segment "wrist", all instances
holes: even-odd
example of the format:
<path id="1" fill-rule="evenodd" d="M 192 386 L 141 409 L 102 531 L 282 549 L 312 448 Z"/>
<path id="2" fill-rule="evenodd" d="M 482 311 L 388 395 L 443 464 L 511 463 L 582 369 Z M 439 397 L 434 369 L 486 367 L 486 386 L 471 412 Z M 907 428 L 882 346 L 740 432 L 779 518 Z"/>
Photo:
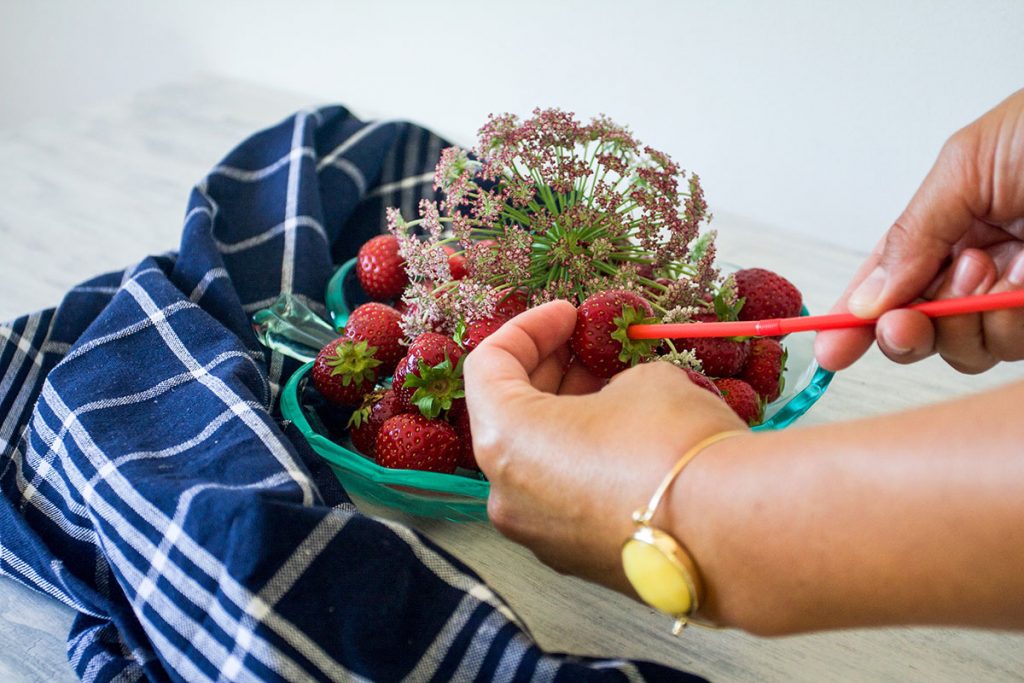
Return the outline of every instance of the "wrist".
<path id="1" fill-rule="evenodd" d="M 764 441 L 771 438 L 772 434 L 749 432 L 711 445 L 685 469 L 667 495 L 659 522 L 688 549 L 702 580 L 704 593 L 699 616 L 723 627 L 744 627 L 745 616 L 739 608 L 743 606 L 743 600 L 729 600 L 747 588 L 736 584 L 733 561 L 736 556 L 730 549 L 736 534 L 731 520 L 736 519 L 737 505 L 742 505 L 733 495 L 741 489 L 745 473 L 744 460 L 766 450 Z M 746 513 L 740 511 L 738 518 L 742 519 Z"/>
<path id="2" fill-rule="evenodd" d="M 621 554 L 625 574 L 633 588 L 643 601 L 676 619 L 673 633 L 677 634 L 689 623 L 713 627 L 699 613 L 705 593 L 701 576 L 688 550 L 671 531 L 654 522 L 655 515 L 663 518 L 672 515 L 658 514 L 677 478 L 692 461 L 716 444 L 747 434 L 746 429 L 720 431 L 702 439 L 682 454 L 663 477 L 646 504 L 633 512 L 632 518 L 635 528 L 622 547 Z"/>

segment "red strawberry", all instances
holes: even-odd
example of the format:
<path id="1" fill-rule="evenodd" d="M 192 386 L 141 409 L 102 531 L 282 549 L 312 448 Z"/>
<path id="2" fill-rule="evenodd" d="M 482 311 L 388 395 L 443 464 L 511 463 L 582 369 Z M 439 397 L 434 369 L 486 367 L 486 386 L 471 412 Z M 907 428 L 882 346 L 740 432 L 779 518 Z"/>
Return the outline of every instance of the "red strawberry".
<path id="1" fill-rule="evenodd" d="M 448 245 L 443 245 L 443 249 L 448 255 L 448 263 L 452 279 L 456 280 L 460 280 L 466 277 L 468 273 L 468 262 L 465 255 L 461 252 L 457 252 L 454 248 Z"/>
<path id="2" fill-rule="evenodd" d="M 504 295 L 497 305 L 495 309 L 494 317 L 510 319 L 526 311 L 528 306 L 528 301 L 525 293 L 517 290 Z"/>
<path id="3" fill-rule="evenodd" d="M 800 316 L 802 309 L 802 296 L 798 289 L 789 281 L 772 271 L 760 268 L 738 270 L 734 275 L 738 294 L 744 301 L 739 313 L 739 320 L 757 320 Z"/>
<path id="4" fill-rule="evenodd" d="M 354 341 L 343 336 L 326 345 L 319 353 L 313 365 L 312 376 L 314 387 L 328 400 L 341 406 L 351 406 L 358 405 L 365 394 L 372 391 L 379 375 L 378 367 L 382 364 L 374 355 L 376 349 L 368 345 L 366 341 Z"/>
<path id="5" fill-rule="evenodd" d="M 749 350 L 749 345 L 746 339 L 722 338 L 681 338 L 671 340 L 677 350 L 691 349 L 700 361 L 705 374 L 714 377 L 731 377 L 740 372 L 746 360 Z M 718 317 L 712 313 L 695 315 L 695 321 L 708 322 L 718 321 Z"/>
<path id="6" fill-rule="evenodd" d="M 376 438 L 384 422 L 394 415 L 403 412 L 400 404 L 393 390 L 379 390 L 367 395 L 360 409 L 353 412 L 349 424 L 349 432 L 351 440 L 356 449 L 366 455 L 373 457 L 376 451 Z"/>
<path id="7" fill-rule="evenodd" d="M 746 382 L 737 378 L 722 378 L 714 381 L 725 401 L 741 419 L 751 427 L 762 423 L 764 415 L 764 403 L 752 387 Z"/>
<path id="8" fill-rule="evenodd" d="M 784 387 L 784 378 L 783 374 L 786 367 L 787 354 L 785 350 L 777 340 L 770 338 L 755 338 L 750 341 L 750 352 L 747 362 L 738 377 L 749 383 L 765 403 L 770 403 L 778 398 Z"/>
<path id="9" fill-rule="evenodd" d="M 443 420 L 432 420 L 418 413 L 405 413 L 390 417 L 381 427 L 376 440 L 376 459 L 381 466 L 399 469 L 412 469 L 446 473 L 454 473 L 459 459 L 460 443 L 454 428 Z"/>
<path id="10" fill-rule="evenodd" d="M 468 409 L 465 399 L 457 399 L 453 404 L 448 417 L 456 432 L 459 437 L 461 444 L 460 458 L 458 463 L 459 467 L 472 470 L 479 470 L 473 449 Z"/>
<path id="11" fill-rule="evenodd" d="M 747 340 L 738 340 L 730 338 L 694 338 L 672 340 L 678 350 L 691 349 L 700 361 L 705 374 L 712 377 L 732 377 L 739 373 L 743 366 L 749 353 L 749 346 Z"/>
<path id="12" fill-rule="evenodd" d="M 407 352 L 400 342 L 403 336 L 401 325 L 401 314 L 394 308 L 383 303 L 371 302 L 358 307 L 350 314 L 343 331 L 343 336 L 358 341 L 365 341 L 371 346 L 376 347 L 375 357 L 382 361 L 378 372 L 382 376 L 390 375 L 399 361 Z"/>
<path id="13" fill-rule="evenodd" d="M 687 375 L 690 380 L 696 385 L 712 393 L 718 397 L 722 398 L 721 392 L 711 379 L 695 370 L 688 368 L 681 368 Z"/>
<path id="14" fill-rule="evenodd" d="M 623 290 L 609 290 L 591 295 L 578 307 L 576 324 L 570 343 L 573 351 L 581 363 L 597 377 L 608 378 L 650 356 L 659 342 L 655 340 L 630 340 L 627 335 L 627 328 L 630 324 L 655 322 L 651 305 L 637 294 Z"/>
<path id="15" fill-rule="evenodd" d="M 498 330 L 504 324 L 505 320 L 501 318 L 496 318 L 492 317 L 474 321 L 465 326 L 465 330 L 459 336 L 462 345 L 468 353 L 474 349 L 486 338 Z"/>
<path id="16" fill-rule="evenodd" d="M 392 385 L 401 402 L 408 406 L 417 406 L 422 413 L 432 418 L 438 416 L 441 411 L 450 409 L 453 400 L 464 396 L 461 359 L 465 352 L 451 338 L 435 333 L 424 333 L 415 339 L 406 356 L 400 361 L 394 373 Z"/>
<path id="17" fill-rule="evenodd" d="M 404 261 L 399 253 L 397 238 L 393 235 L 388 234 L 374 237 L 363 245 L 358 252 L 356 272 L 358 280 L 364 291 L 372 300 L 393 300 L 399 297 L 408 283 Z"/>

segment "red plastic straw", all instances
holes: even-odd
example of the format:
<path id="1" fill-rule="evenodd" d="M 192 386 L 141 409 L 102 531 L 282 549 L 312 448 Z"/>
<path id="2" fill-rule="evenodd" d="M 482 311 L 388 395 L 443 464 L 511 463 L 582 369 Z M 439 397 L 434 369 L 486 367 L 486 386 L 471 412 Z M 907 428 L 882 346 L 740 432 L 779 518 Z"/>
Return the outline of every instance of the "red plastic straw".
<path id="1" fill-rule="evenodd" d="M 777 336 L 797 332 L 872 326 L 878 318 L 870 319 L 860 318 L 849 313 L 821 315 L 751 321 L 649 324 L 631 325 L 628 331 L 630 339 L 693 338 L 747 336 Z M 1019 307 L 1024 307 L 1024 289 L 990 294 L 985 294 L 923 302 L 907 306 L 906 310 L 918 311 L 930 317 L 939 317 Z"/>

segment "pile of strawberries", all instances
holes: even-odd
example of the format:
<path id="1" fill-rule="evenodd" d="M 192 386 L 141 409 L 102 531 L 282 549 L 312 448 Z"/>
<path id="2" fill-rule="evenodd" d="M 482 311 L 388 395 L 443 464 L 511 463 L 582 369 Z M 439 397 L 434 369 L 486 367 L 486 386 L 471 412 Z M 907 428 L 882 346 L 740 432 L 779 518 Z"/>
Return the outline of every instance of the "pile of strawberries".
<path id="1" fill-rule="evenodd" d="M 658 322 L 649 302 L 635 292 L 612 290 L 591 295 L 578 307 L 577 324 L 571 342 L 576 357 L 597 376 L 607 378 L 640 362 L 654 358 L 667 360 L 680 366 L 695 383 L 720 397 L 751 427 L 763 422 L 766 405 L 780 397 L 783 388 L 787 354 L 779 338 L 684 338 L 661 341 L 628 339 L 628 325 Z M 694 322 L 722 322 L 738 320 L 756 320 L 799 316 L 802 310 L 802 295 L 792 283 L 776 273 L 761 268 L 739 270 L 734 274 L 735 290 L 732 305 L 719 296 L 708 302 L 707 310 L 694 316 Z"/>
<path id="2" fill-rule="evenodd" d="M 471 322 L 462 329 L 457 339 L 434 332 L 421 333 L 407 346 L 403 345 L 402 310 L 385 302 L 398 301 L 409 281 L 393 235 L 382 235 L 368 241 L 359 252 L 356 273 L 362 289 L 374 301 L 358 306 L 350 315 L 340 337 L 323 348 L 317 356 L 312 371 L 313 384 L 324 398 L 337 406 L 354 408 L 348 427 L 352 446 L 384 467 L 453 473 L 459 468 L 472 472 L 479 471 L 473 454 L 462 372 L 464 357 L 506 320 L 526 309 L 525 297 L 512 296 L 505 299 L 491 318 Z M 455 280 L 466 274 L 460 255 L 452 255 L 449 262 Z"/>
<path id="3" fill-rule="evenodd" d="M 492 316 L 459 325 L 454 335 L 426 330 L 410 340 L 404 337 L 401 296 L 410 282 L 394 235 L 380 235 L 364 245 L 357 258 L 357 276 L 363 290 L 374 301 L 359 306 L 351 314 L 339 338 L 322 349 L 314 363 L 312 378 L 317 391 L 329 402 L 354 409 L 348 426 L 352 446 L 384 467 L 453 473 L 460 469 L 476 473 L 462 371 L 465 356 L 505 322 L 528 308 L 526 293 L 513 290 L 497 305 Z M 628 325 L 658 322 L 650 303 L 634 290 L 610 289 L 591 294 L 578 307 L 577 324 L 570 343 L 576 358 L 595 375 L 606 379 L 640 362 L 665 359 L 679 366 L 695 383 L 722 398 L 751 427 L 762 422 L 766 405 L 780 397 L 787 355 L 778 338 L 721 338 L 657 340 L 629 340 Z M 708 299 L 706 309 L 694 317 L 696 321 L 749 320 L 797 316 L 802 310 L 802 298 L 797 288 L 779 274 L 753 267 L 735 272 L 733 297 Z M 465 259 L 459 253 L 449 253 L 449 268 L 456 281 L 466 275 Z"/>

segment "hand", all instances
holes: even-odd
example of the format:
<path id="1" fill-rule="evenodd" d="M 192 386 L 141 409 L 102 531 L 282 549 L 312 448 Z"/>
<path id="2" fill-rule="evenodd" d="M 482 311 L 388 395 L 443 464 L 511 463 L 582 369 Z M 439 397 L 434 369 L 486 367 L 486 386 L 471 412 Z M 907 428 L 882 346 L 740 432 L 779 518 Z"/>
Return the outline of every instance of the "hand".
<path id="1" fill-rule="evenodd" d="M 710 434 L 745 426 L 725 403 L 692 384 L 685 374 L 667 363 L 644 364 L 617 375 L 606 385 L 577 364 L 566 367 L 571 354 L 567 345 L 575 324 L 575 309 L 568 302 L 556 301 L 530 310 L 510 321 L 467 356 L 465 368 L 466 388 L 476 459 L 492 485 L 487 510 L 497 530 L 530 548 L 543 562 L 562 572 L 574 574 L 624 592 L 631 592 L 620 567 L 620 546 L 632 531 L 631 512 L 645 504 L 665 474 L 688 447 Z"/>
<path id="2" fill-rule="evenodd" d="M 952 137 L 943 148 L 937 162 L 901 216 L 859 270 L 833 310 L 848 310 L 864 318 L 882 315 L 872 334 L 870 327 L 819 333 L 814 349 L 820 364 L 835 371 L 849 366 L 867 350 L 874 338 L 888 358 L 901 363 L 915 362 L 937 352 L 954 368 L 967 373 L 983 372 L 1001 361 L 1024 359 L 1024 308 L 933 319 L 917 312 L 887 311 L 922 298 L 935 299 L 1024 288 L 1024 89 Z"/>

